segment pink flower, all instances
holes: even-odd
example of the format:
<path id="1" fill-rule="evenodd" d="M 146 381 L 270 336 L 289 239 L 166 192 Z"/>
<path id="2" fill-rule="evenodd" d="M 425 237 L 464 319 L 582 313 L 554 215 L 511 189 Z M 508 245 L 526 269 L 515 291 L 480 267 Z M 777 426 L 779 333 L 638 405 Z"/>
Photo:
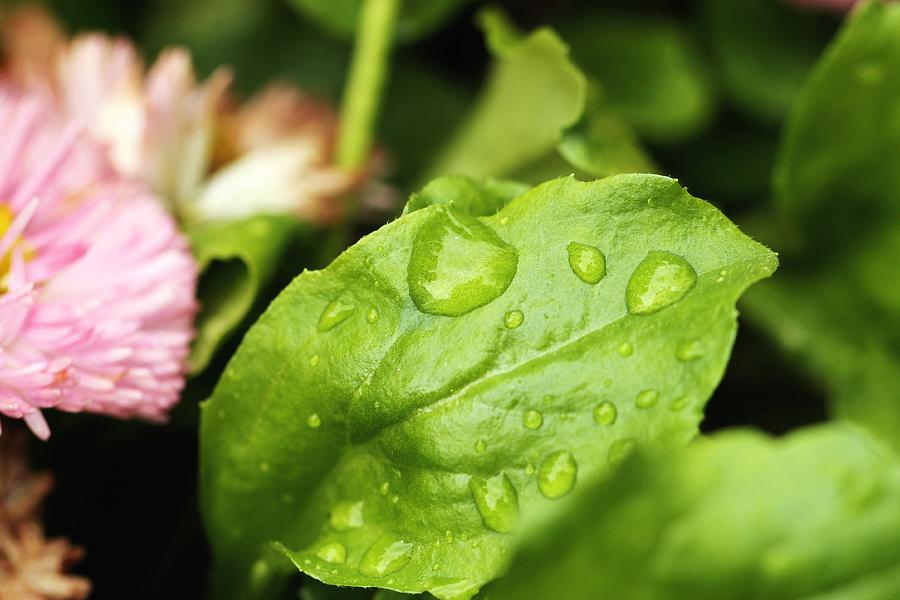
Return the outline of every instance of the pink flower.
<path id="1" fill-rule="evenodd" d="M 79 125 L 62 117 L 41 97 L 20 96 L 0 86 L 0 222 L 0 414 L 23 419 L 37 436 L 45 440 L 50 432 L 41 411 L 44 407 L 162 421 L 182 390 L 195 308 L 196 268 L 185 241 L 157 199 L 137 183 L 122 178 L 108 162 L 104 150 L 85 137 Z"/>

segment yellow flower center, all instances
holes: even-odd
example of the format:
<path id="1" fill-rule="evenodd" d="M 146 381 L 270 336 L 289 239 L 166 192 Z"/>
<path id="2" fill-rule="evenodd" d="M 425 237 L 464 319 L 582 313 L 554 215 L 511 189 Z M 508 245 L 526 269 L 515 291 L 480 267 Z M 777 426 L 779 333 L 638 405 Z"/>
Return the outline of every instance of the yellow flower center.
<path id="1" fill-rule="evenodd" d="M 23 246 L 25 243 L 20 235 L 13 243 L 9 249 L 0 258 L 0 293 L 7 291 L 7 280 L 10 269 L 13 251 L 18 247 Z M 7 204 L 0 204 L 0 241 L 14 222 L 14 215 Z M 26 246 L 23 250 L 23 256 L 27 261 L 34 256 L 34 251 Z"/>

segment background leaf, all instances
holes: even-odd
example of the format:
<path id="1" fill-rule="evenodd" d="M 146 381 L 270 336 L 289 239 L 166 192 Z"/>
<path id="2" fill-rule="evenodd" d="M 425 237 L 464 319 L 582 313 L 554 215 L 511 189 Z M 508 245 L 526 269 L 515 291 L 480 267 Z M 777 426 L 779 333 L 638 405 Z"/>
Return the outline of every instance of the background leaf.
<path id="1" fill-rule="evenodd" d="M 704 403 L 722 375 L 735 332 L 734 300 L 747 286 L 775 269 L 775 256 L 745 236 L 711 206 L 688 195 L 674 180 L 634 174 L 584 184 L 568 178 L 548 182 L 516 198 L 493 216 L 476 218 L 443 203 L 411 212 L 360 241 L 325 270 L 301 275 L 280 295 L 245 338 L 202 414 L 202 491 L 205 516 L 216 557 L 216 589 L 221 597 L 250 597 L 268 585 L 259 574 L 277 577 L 284 567 L 266 557 L 271 539 L 281 541 L 300 570 L 331 584 L 380 587 L 409 592 L 427 590 L 441 598 L 468 596 L 504 570 L 515 527 L 526 530 L 560 506 L 575 483 L 605 470 L 637 445 L 679 446 L 695 435 Z M 419 311 L 422 293 L 433 293 L 425 307 L 453 317 Z"/>
<path id="2" fill-rule="evenodd" d="M 616 597 L 647 599 L 690 598 L 694 600 L 810 598 L 836 600 L 892 598 L 900 593 L 900 469 L 897 457 L 854 429 L 832 425 L 802 431 L 777 441 L 749 431 L 725 432 L 666 455 L 637 457 L 627 462 L 608 482 L 596 482 L 577 497 L 570 511 L 524 546 L 508 574 L 483 595 L 491 600 L 557 599 L 562 585 L 569 600 L 593 600 L 613 590 Z"/>

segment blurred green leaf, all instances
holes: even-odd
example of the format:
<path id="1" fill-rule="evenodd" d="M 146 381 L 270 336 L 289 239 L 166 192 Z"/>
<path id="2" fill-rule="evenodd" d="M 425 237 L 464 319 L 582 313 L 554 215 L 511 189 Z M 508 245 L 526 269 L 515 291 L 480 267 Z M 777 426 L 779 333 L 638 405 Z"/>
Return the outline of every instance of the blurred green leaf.
<path id="1" fill-rule="evenodd" d="M 260 598 L 281 569 L 264 555 L 273 539 L 282 542 L 299 570 L 330 584 L 381 587 L 410 592 L 426 590 L 441 598 L 466 597 L 504 570 L 517 519 L 523 531 L 558 506 L 577 481 L 604 471 L 636 445 L 679 446 L 695 435 L 704 404 L 722 375 L 736 330 L 734 302 L 746 287 L 775 269 L 775 255 L 745 236 L 715 208 L 691 196 L 672 179 L 650 175 L 622 175 L 584 184 L 568 177 L 551 181 L 520 195 L 491 217 L 475 217 L 463 211 L 474 206 L 477 213 L 494 200 L 430 203 L 366 236 L 322 271 L 304 273 L 288 286 L 247 334 L 203 411 L 201 434 L 203 508 L 215 558 L 215 594 L 230 598 Z"/>
<path id="2" fill-rule="evenodd" d="M 591 77 L 600 82 L 607 108 L 622 116 L 642 137 L 655 142 L 669 143 L 679 141 L 695 134 L 709 123 L 714 113 L 716 92 L 711 77 L 711 71 L 695 41 L 684 25 L 675 20 L 651 14 L 629 15 L 601 12 L 561 24 L 559 28 L 560 35 L 570 44 L 574 61 Z M 615 137 L 616 132 L 605 131 Z"/>
<path id="3" fill-rule="evenodd" d="M 299 229 L 295 219 L 285 216 L 267 216 L 263 215 L 240 221 L 198 226 L 188 231 L 200 274 L 198 293 L 201 309 L 196 322 L 196 334 L 189 361 L 190 373 L 197 373 L 205 367 L 217 349 L 236 329 L 250 310 L 257 296 L 275 273 L 282 253 Z"/>
<path id="4" fill-rule="evenodd" d="M 429 33 L 451 18 L 464 6 L 475 0 L 403 0 L 396 26 L 396 38 L 401 41 L 410 41 Z M 362 4 L 365 0 L 286 0 L 300 12 L 330 32 L 349 39 L 354 36 Z"/>
<path id="5" fill-rule="evenodd" d="M 833 22 L 824 17 L 792 8 L 784 0 L 704 0 L 703 14 L 709 42 L 723 85 L 733 102 L 748 114 L 766 122 L 777 123 L 784 118 L 803 88 L 807 75 L 826 44 L 834 28 Z"/>
<path id="6" fill-rule="evenodd" d="M 801 431 L 777 440 L 749 431 L 726 432 L 694 442 L 686 448 L 663 456 L 638 455 L 626 462 L 610 480 L 595 482 L 576 497 L 569 511 L 528 542 L 517 555 L 507 576 L 489 588 L 484 596 L 493 600 L 555 600 L 563 589 L 566 600 L 592 600 L 602 597 L 656 599 L 688 598 L 692 600 L 813 598 L 821 600 L 880 600 L 900 596 L 900 464 L 896 456 L 859 431 L 846 426 L 828 425 Z"/>

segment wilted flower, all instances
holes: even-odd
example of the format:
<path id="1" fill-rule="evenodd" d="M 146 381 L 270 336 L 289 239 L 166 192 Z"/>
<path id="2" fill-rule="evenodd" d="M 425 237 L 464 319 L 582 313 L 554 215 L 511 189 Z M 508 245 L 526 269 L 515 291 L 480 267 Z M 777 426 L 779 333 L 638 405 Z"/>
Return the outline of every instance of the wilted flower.
<path id="1" fill-rule="evenodd" d="M 88 411 L 122 417 L 136 416 L 160 421 L 175 402 L 184 383 L 185 361 L 192 335 L 196 266 L 172 218 L 164 211 L 155 197 L 138 184 L 122 179 L 108 163 L 104 152 L 81 134 L 80 126 L 60 117 L 41 99 L 21 96 L 0 87 L 0 204 L 0 414 L 23 419 L 37 436 L 46 439 L 50 433 L 40 409 L 52 407 L 71 412 Z"/>
<path id="2" fill-rule="evenodd" d="M 19 86 L 48 93 L 62 110 L 83 122 L 93 137 L 107 145 L 114 164 L 121 173 L 141 178 L 170 203 L 175 212 L 190 220 L 234 219 L 258 213 L 289 213 L 316 223 L 340 215 L 339 199 L 359 183 L 361 176 L 336 169 L 330 161 L 336 130 L 336 118 L 331 109 L 291 89 L 282 87 L 271 88 L 243 106 L 228 96 L 231 73 L 220 68 L 205 83 L 198 83 L 189 54 L 183 49 L 167 49 L 146 72 L 133 44 L 128 40 L 95 33 L 78 35 L 68 41 L 50 32 L 59 31 L 52 19 L 31 9 L 26 14 L 32 40 L 45 40 L 45 44 L 24 41 L 6 26 L 7 75 Z"/>

